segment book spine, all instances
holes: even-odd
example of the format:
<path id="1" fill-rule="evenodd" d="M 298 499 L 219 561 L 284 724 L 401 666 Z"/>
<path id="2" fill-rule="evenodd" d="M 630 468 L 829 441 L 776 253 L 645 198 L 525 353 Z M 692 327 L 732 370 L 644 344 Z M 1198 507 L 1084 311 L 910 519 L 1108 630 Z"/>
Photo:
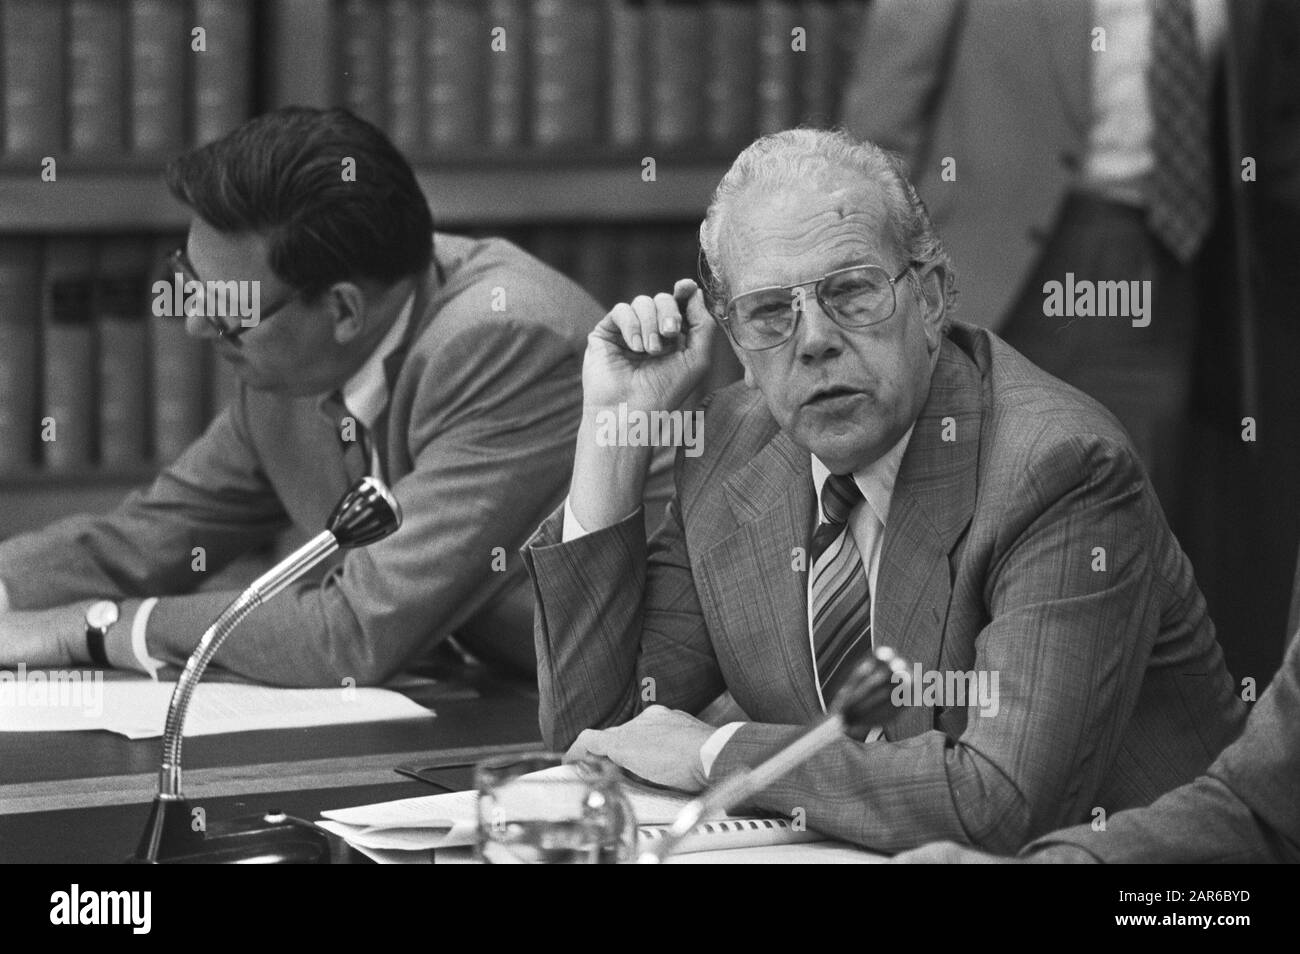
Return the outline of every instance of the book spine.
<path id="1" fill-rule="evenodd" d="M 596 141 L 600 108 L 599 69 L 602 48 L 600 8 L 591 0 L 534 0 L 532 9 L 533 63 L 533 142 L 543 147 L 571 144 L 589 145 Z"/>
<path id="2" fill-rule="evenodd" d="M 157 315 L 151 307 L 150 363 L 153 419 L 153 456 L 159 464 L 168 464 L 174 460 L 203 432 L 206 408 L 204 382 L 206 376 L 207 354 L 202 341 L 187 334 L 184 316 Z M 159 242 L 155 247 L 155 258 L 161 262 L 183 239 Z M 175 277 L 161 268 L 154 278 L 171 284 Z"/>
<path id="3" fill-rule="evenodd" d="M 649 8 L 652 54 L 650 71 L 651 119 L 651 141 L 657 145 L 678 145 L 689 142 L 700 135 L 703 121 L 704 47 L 699 8 L 691 4 L 659 0 Z"/>
<path id="4" fill-rule="evenodd" d="M 38 240 L 12 237 L 0 237 L 0 472 L 17 472 L 29 469 L 34 461 L 39 384 L 38 375 L 40 295 L 40 246 Z"/>
<path id="5" fill-rule="evenodd" d="M 59 56 L 64 47 L 64 26 L 62 5 L 44 0 L 5 0 L 0 7 L 0 70 L 2 74 L 0 93 L 3 97 L 4 152 L 14 155 L 58 155 L 63 145 L 63 95 L 64 75 Z"/>
<path id="6" fill-rule="evenodd" d="M 67 94 L 69 147 L 74 152 L 100 156 L 123 152 L 124 119 L 122 105 L 126 101 L 125 76 L 124 10 L 119 0 L 68 0 L 68 83 Z"/>
<path id="7" fill-rule="evenodd" d="M 130 69 L 130 147 L 134 152 L 146 154 L 170 154 L 183 149 L 185 142 L 185 59 L 189 41 L 186 29 L 186 11 L 183 5 L 167 0 L 131 0 L 129 25 Z"/>
<path id="8" fill-rule="evenodd" d="M 96 412 L 93 308 L 94 274 L 94 250 L 89 240 L 50 239 L 46 251 L 43 299 L 44 405 L 40 431 L 45 467 L 54 472 L 77 470 L 93 464 L 95 453 Z"/>
<path id="9" fill-rule="evenodd" d="M 485 65 L 489 56 L 491 36 L 476 4 L 465 0 L 437 0 L 432 6 L 424 37 L 425 73 L 424 123 L 427 149 L 433 153 L 461 150 L 475 146 L 483 140 L 483 101 L 480 97 L 486 72 Z"/>
<path id="10" fill-rule="evenodd" d="M 641 61 L 646 29 L 644 6 L 624 0 L 617 0 L 609 5 L 608 111 L 607 124 L 609 141 L 614 147 L 630 148 L 642 144 L 646 134 L 646 74 Z"/>
<path id="11" fill-rule="evenodd" d="M 752 4 L 726 0 L 715 0 L 708 6 L 706 103 L 705 134 L 710 143 L 723 146 L 737 146 L 752 139 L 755 130 L 756 34 Z"/>
<path id="12" fill-rule="evenodd" d="M 422 44 L 424 33 L 424 7 L 416 0 L 387 0 L 387 35 L 389 39 L 387 85 L 388 134 L 395 146 L 410 157 L 422 150 Z"/>
<path id="13" fill-rule="evenodd" d="M 218 138 L 243 123 L 251 114 L 251 86 L 253 66 L 252 6 L 250 0 L 194 0 L 194 13 L 190 44 L 193 58 L 193 142 L 202 144 Z M 198 40 L 192 31 L 202 27 L 203 50 L 194 48 Z"/>
<path id="14" fill-rule="evenodd" d="M 343 74 L 342 104 L 357 116 L 381 128 L 385 128 L 385 43 L 383 10 L 370 0 L 344 0 L 341 7 L 340 58 Z"/>
<path id="15" fill-rule="evenodd" d="M 798 91 L 795 68 L 795 57 L 807 54 L 796 53 L 792 47 L 797 18 L 793 7 L 785 0 L 759 0 L 758 84 L 757 120 L 759 133 L 766 134 L 790 128 L 796 121 Z"/>
<path id="16" fill-rule="evenodd" d="M 487 16 L 487 36 L 484 41 L 488 43 L 487 70 L 488 144 L 498 149 L 518 145 L 523 141 L 525 125 L 525 103 L 528 98 L 528 35 L 524 0 L 491 0 Z"/>
<path id="17" fill-rule="evenodd" d="M 105 467 L 123 469 L 138 467 L 147 461 L 149 454 L 148 377 L 145 371 L 148 365 L 148 324 L 146 317 L 149 306 L 148 274 L 149 270 L 148 246 L 134 239 L 112 238 L 104 241 L 100 248 L 95 295 L 95 309 L 98 338 L 99 398 L 98 402 L 100 463 Z"/>

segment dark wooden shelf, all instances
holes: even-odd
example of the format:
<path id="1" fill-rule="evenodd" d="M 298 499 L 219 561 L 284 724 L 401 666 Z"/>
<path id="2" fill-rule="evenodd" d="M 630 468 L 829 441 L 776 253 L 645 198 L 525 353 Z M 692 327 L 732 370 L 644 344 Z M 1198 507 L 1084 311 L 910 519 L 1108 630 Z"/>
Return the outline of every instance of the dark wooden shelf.
<path id="1" fill-rule="evenodd" d="M 63 472 L 51 472 L 41 468 L 33 467 L 28 470 L 0 471 L 0 491 L 9 491 L 33 489 L 44 490 L 75 489 L 89 487 L 130 487 L 150 480 L 158 473 L 162 465 L 143 464 L 129 469 L 99 468 L 89 468 Z"/>
<path id="2" fill-rule="evenodd" d="M 712 156 L 657 159 L 656 182 L 641 180 L 641 157 L 635 154 L 594 157 L 582 160 L 525 152 L 518 155 L 471 161 L 466 159 L 417 166 L 418 179 L 429 198 L 438 227 L 521 225 L 571 221 L 603 223 L 694 220 L 702 217 L 712 191 L 728 165 L 725 160 Z M 37 172 L 0 171 L 0 231 L 12 233 L 167 231 L 183 229 L 188 221 L 186 210 L 168 195 L 160 167 L 134 164 L 113 168 L 60 167 L 57 182 L 41 182 Z"/>

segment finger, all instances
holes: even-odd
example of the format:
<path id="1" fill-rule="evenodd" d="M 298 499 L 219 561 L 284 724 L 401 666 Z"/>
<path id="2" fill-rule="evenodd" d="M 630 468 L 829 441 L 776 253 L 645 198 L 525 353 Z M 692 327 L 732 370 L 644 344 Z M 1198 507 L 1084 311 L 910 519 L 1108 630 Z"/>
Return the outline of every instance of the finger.
<path id="1" fill-rule="evenodd" d="M 640 352 L 644 350 L 640 318 L 629 303 L 619 303 L 608 314 L 596 328 L 606 339 L 611 338 L 610 325 L 617 336 L 613 339 L 631 350 Z"/>
<path id="2" fill-rule="evenodd" d="M 684 278 L 676 281 L 673 290 L 673 297 L 684 307 L 699 287 L 695 280 L 688 278 Z"/>
<path id="3" fill-rule="evenodd" d="M 683 310 L 685 318 L 688 350 L 694 351 L 698 349 L 706 354 L 711 346 L 713 336 L 717 330 L 717 321 L 707 308 L 702 290 L 697 287 L 687 300 Z M 678 282 L 679 287 L 685 284 L 688 280 Z"/>
<path id="4" fill-rule="evenodd" d="M 603 733 L 599 730 L 588 729 L 581 732 L 564 755 L 564 761 L 575 761 L 604 754 Z"/>
<path id="5" fill-rule="evenodd" d="M 682 326 L 684 320 L 675 297 L 668 293 L 662 292 L 655 295 L 654 299 L 657 315 L 657 325 L 660 336 L 665 339 L 671 340 L 676 338 Z"/>
<path id="6" fill-rule="evenodd" d="M 663 344 L 659 332 L 658 308 L 654 299 L 647 295 L 640 295 L 632 300 L 631 306 L 640 321 L 640 332 L 646 352 L 652 354 L 663 353 Z"/>

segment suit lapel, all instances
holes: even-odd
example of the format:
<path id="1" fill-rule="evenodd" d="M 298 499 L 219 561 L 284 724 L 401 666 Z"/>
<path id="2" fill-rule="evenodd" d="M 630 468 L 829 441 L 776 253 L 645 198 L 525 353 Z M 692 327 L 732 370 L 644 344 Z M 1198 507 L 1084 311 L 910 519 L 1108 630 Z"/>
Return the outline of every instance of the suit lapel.
<path id="1" fill-rule="evenodd" d="M 877 645 L 891 647 L 910 662 L 930 671 L 938 667 L 951 589 L 949 556 L 972 518 L 976 496 L 982 397 L 979 374 L 974 364 L 954 343 L 944 338 L 926 404 L 915 425 L 896 480 L 877 576 L 874 637 Z M 902 708 L 886 729 L 889 738 L 909 737 L 932 727 L 933 713 L 923 707 Z"/>
<path id="2" fill-rule="evenodd" d="M 778 430 L 760 452 L 724 483 L 724 494 L 739 527 L 705 551 L 699 565 L 703 578 L 716 594 L 728 594 L 722 604 L 736 610 L 720 612 L 715 636 L 740 664 L 736 674 L 747 681 L 745 691 L 732 693 L 750 715 L 763 721 L 801 723 L 820 716 L 807 632 L 806 570 L 798 572 L 794 547 L 807 547 L 811 523 L 813 492 L 809 456 Z M 775 664 L 784 667 L 787 680 L 765 678 Z M 771 690 L 782 682 L 793 690 L 778 699 Z"/>

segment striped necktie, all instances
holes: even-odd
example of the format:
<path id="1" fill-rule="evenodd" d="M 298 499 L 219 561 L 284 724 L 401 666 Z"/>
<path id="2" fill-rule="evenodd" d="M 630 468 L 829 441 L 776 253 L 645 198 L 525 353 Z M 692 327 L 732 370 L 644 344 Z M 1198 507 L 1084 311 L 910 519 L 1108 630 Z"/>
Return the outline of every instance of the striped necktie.
<path id="1" fill-rule="evenodd" d="M 1190 262 L 1208 232 L 1213 218 L 1215 201 L 1213 191 L 1209 123 L 1209 72 L 1203 62 L 1194 27 L 1191 0 L 1154 0 L 1148 83 L 1153 124 L 1152 135 L 1153 169 L 1150 186 L 1148 222 L 1153 232 L 1182 263 Z"/>
<path id="2" fill-rule="evenodd" d="M 860 654 L 871 652 L 871 597 L 865 564 L 848 527 L 849 513 L 865 498 L 850 475 L 830 475 L 821 491 L 822 521 L 814 534 L 810 554 L 812 559 L 811 580 L 812 637 L 815 669 L 823 700 L 827 706 L 851 673 Z"/>

